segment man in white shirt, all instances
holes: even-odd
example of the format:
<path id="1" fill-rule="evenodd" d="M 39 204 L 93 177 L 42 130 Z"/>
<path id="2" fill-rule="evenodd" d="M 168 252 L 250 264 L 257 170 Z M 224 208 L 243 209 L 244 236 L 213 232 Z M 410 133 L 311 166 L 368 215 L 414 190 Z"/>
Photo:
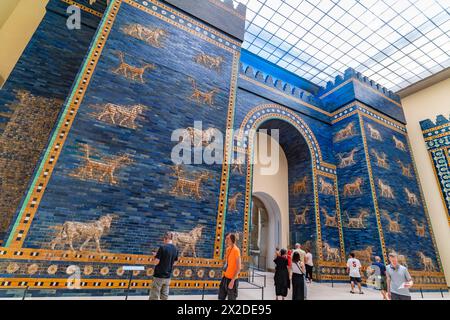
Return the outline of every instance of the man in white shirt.
<path id="1" fill-rule="evenodd" d="M 357 285 L 359 290 L 359 294 L 363 294 L 361 284 L 361 276 L 360 272 L 361 264 L 359 260 L 355 258 L 355 254 L 354 253 L 350 253 L 350 257 L 347 262 L 347 272 L 349 273 L 351 285 L 351 291 L 350 291 L 353 295 L 355 292 L 354 293 L 355 282 Z"/>

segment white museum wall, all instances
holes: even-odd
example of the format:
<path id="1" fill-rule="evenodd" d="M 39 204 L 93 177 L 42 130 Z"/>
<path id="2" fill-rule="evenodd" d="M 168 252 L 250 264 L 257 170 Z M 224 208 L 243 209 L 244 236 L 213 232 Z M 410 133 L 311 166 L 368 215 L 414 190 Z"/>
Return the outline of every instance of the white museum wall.
<path id="1" fill-rule="evenodd" d="M 270 268 L 274 268 L 272 251 L 274 253 L 277 246 L 281 248 L 287 248 L 289 241 L 289 202 L 288 198 L 289 194 L 288 183 L 288 164 L 286 156 L 283 150 L 276 140 L 263 133 L 257 133 L 257 141 L 260 141 L 262 135 L 266 136 L 267 146 L 267 150 L 261 150 L 261 155 L 269 155 L 270 162 L 279 161 L 278 171 L 272 175 L 263 175 L 261 170 L 269 167 L 260 162 L 259 156 L 255 156 L 255 163 L 253 169 L 253 194 L 257 196 L 264 204 L 268 212 L 269 220 L 269 230 L 273 230 L 268 234 L 268 251 L 266 265 Z M 281 237 L 281 244 L 274 236 L 279 232 L 275 232 L 277 220 L 280 224 L 280 228 L 279 233 Z M 256 143 L 254 156 L 260 154 L 258 147 L 259 143 Z M 276 152 L 272 146 L 278 145 L 278 152 Z M 265 195 L 270 196 L 271 200 L 264 196 Z"/>
<path id="2" fill-rule="evenodd" d="M 450 284 L 450 227 L 448 223 L 446 210 L 441 198 L 439 186 L 434 173 L 432 163 L 427 151 L 419 122 L 426 119 L 435 120 L 437 115 L 450 116 L 450 79 L 447 79 L 402 99 L 403 108 L 406 116 L 408 133 L 414 158 L 423 190 L 438 248 L 446 277 L 447 284 Z"/>
<path id="3" fill-rule="evenodd" d="M 0 51 L 0 87 L 3 85 L 19 59 L 46 12 L 45 7 L 49 0 L 0 0 L 0 43 L 5 44 Z"/>

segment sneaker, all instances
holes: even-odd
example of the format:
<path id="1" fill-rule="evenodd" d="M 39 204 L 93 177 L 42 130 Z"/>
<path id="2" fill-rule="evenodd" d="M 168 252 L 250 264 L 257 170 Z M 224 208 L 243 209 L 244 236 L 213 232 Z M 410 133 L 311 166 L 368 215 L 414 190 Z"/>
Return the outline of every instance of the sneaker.
<path id="1" fill-rule="evenodd" d="M 350 291 L 351 294 L 355 294 L 355 292 L 354 291 Z"/>
<path id="2" fill-rule="evenodd" d="M 361 291 L 360 293 L 359 291 L 359 294 L 363 294 L 365 293 Z"/>

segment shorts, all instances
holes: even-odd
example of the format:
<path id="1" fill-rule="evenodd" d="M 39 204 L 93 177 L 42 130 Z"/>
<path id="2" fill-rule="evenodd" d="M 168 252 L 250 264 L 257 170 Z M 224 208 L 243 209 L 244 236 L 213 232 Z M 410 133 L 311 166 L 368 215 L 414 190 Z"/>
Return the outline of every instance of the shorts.
<path id="1" fill-rule="evenodd" d="M 350 277 L 350 281 L 356 283 L 361 283 L 362 281 L 361 277 Z"/>
<path id="2" fill-rule="evenodd" d="M 392 293 L 391 291 L 391 300 L 411 300 L 411 296 L 400 295 L 395 293 Z"/>
<path id="3" fill-rule="evenodd" d="M 219 288 L 219 292 L 218 299 L 221 300 L 225 300 L 228 296 L 228 300 L 236 300 L 238 296 L 238 291 L 239 279 L 236 279 L 234 283 L 234 287 L 231 289 L 227 288 L 231 280 L 225 277 L 223 277 L 220 284 Z"/>

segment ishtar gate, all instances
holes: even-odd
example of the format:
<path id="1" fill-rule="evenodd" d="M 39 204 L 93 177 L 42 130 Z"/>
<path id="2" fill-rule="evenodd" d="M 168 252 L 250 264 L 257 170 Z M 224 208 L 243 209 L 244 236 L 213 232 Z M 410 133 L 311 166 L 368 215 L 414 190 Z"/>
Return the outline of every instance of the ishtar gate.
<path id="1" fill-rule="evenodd" d="M 224 261 L 224 234 L 235 233 L 243 262 L 241 278 L 248 277 L 253 269 L 272 271 L 275 248 L 286 248 L 297 243 L 313 252 L 315 283 L 348 282 L 346 260 L 352 251 L 366 270 L 378 255 L 388 265 L 388 253 L 394 250 L 413 278 L 414 290 L 431 291 L 447 290 L 450 277 L 449 222 L 450 195 L 449 152 L 450 121 L 447 115 L 425 116 L 411 121 L 401 96 L 344 63 L 340 73 L 318 84 L 242 47 L 248 31 L 246 5 L 228 0 L 163 0 L 49 0 L 39 24 L 0 89 L 0 297 L 21 296 L 26 288 L 32 296 L 123 295 L 126 290 L 143 294 L 149 290 L 155 266 L 155 254 L 166 231 L 173 231 L 180 256 L 172 275 L 171 294 L 186 295 L 218 292 Z M 221 132 L 223 141 L 215 151 L 221 162 L 173 163 L 173 153 L 180 140 L 172 134 L 183 128 L 197 149 L 215 143 L 214 132 Z M 434 188 L 425 188 L 413 148 L 409 125 L 421 128 L 418 144 L 427 155 L 421 161 L 434 170 L 428 175 Z M 255 160 L 262 139 L 270 145 L 270 156 L 279 162 L 274 173 L 264 175 L 262 163 Z M 80 281 L 78 290 L 68 290 L 67 282 L 78 269 Z M 77 6 L 80 26 L 74 28 L 69 26 Z M 131 276 L 124 266 L 144 266 Z M 201 120 L 202 129 L 194 127 Z"/>

